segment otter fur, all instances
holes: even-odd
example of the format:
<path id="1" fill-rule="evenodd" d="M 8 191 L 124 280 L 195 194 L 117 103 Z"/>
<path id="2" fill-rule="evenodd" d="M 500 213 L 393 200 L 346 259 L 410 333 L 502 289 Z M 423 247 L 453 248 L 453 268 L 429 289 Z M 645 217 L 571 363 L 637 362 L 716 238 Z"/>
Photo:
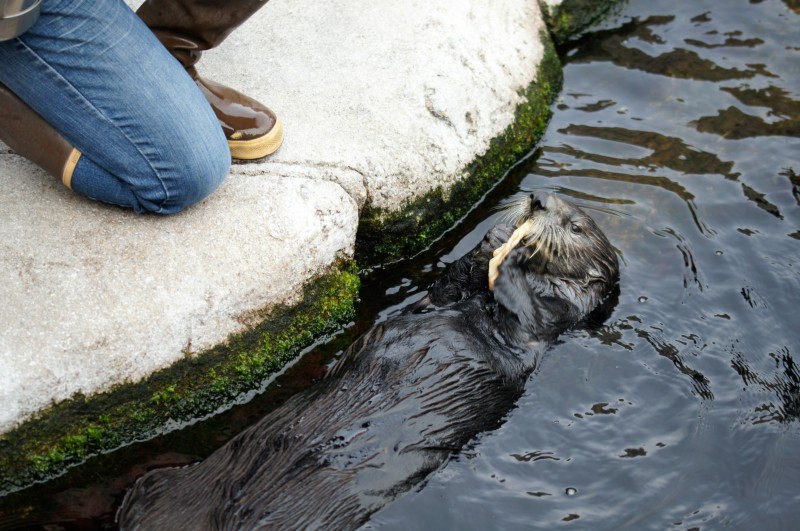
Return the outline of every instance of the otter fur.
<path id="1" fill-rule="evenodd" d="M 398 316 L 373 327 L 348 348 L 321 382 L 297 395 L 240 434 L 199 464 L 177 469 L 154 470 L 142 477 L 128 494 L 117 516 L 122 529 L 223 529 L 304 528 L 353 529 L 366 522 L 370 515 L 422 481 L 479 433 L 496 428 L 522 393 L 527 379 L 544 348 L 562 332 L 578 324 L 605 299 L 619 277 L 616 253 L 594 221 L 577 207 L 553 195 L 541 198 L 531 195 L 514 202 L 507 210 L 507 222 L 494 227 L 474 250 L 449 266 L 430 288 L 426 297 Z M 493 291 L 488 289 L 488 264 L 495 250 L 526 220 L 533 220 L 527 233 L 500 265 Z"/>

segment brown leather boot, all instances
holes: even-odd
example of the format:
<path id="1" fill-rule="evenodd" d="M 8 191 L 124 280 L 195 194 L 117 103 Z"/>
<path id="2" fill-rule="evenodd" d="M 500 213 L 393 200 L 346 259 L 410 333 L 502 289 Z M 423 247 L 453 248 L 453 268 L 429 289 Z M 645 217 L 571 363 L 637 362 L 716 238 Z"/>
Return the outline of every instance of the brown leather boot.
<path id="1" fill-rule="evenodd" d="M 52 175 L 60 179 L 66 187 L 71 188 L 72 175 L 80 157 L 81 153 L 65 140 L 60 134 L 32 109 L 5 86 L 0 83 L 0 139 L 18 154 L 30 160 Z"/>
<path id="2" fill-rule="evenodd" d="M 283 141 L 283 130 L 281 122 L 270 109 L 253 99 L 228 87 L 200 77 L 194 66 L 201 57 L 202 52 L 220 44 L 231 32 L 265 4 L 267 0 L 146 0 L 136 12 L 172 54 L 182 63 L 210 103 L 227 137 L 233 158 L 250 160 L 263 157 L 276 151 Z"/>

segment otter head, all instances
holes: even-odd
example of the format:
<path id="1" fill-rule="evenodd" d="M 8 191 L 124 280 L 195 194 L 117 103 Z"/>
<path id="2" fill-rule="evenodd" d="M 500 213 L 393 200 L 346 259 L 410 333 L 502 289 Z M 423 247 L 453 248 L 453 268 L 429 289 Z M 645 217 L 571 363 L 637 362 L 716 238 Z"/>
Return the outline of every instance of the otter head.
<path id="1" fill-rule="evenodd" d="M 515 226 L 525 225 L 526 229 L 522 238 L 519 252 L 526 252 L 516 261 L 529 271 L 548 280 L 556 288 L 568 287 L 574 290 L 589 290 L 602 298 L 618 278 L 618 263 L 616 253 L 607 238 L 593 220 L 578 207 L 552 194 L 540 195 L 530 194 L 514 200 L 506 208 L 505 220 Z"/>

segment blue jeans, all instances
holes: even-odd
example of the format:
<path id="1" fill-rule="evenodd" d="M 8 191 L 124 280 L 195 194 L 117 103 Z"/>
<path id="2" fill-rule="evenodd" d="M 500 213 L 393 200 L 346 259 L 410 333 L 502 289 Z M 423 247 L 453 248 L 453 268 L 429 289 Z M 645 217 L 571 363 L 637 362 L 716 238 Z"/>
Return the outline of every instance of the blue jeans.
<path id="1" fill-rule="evenodd" d="M 73 190 L 90 198 L 133 209 L 138 212 L 174 213 L 201 200 L 215 190 L 227 174 L 230 166 L 230 152 L 222 130 L 212 110 L 192 79 L 123 0 L 44 0 L 40 18 L 31 29 L 18 38 L 0 43 L 0 81 L 38 113 L 82 154 L 71 180 Z"/>

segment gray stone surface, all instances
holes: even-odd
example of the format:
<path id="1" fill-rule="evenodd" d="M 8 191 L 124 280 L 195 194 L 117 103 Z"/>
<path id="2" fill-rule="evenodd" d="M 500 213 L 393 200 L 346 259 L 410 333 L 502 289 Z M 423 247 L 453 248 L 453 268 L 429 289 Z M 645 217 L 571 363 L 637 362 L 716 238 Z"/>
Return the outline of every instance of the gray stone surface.
<path id="1" fill-rule="evenodd" d="M 93 393 L 120 382 L 137 380 L 185 355 L 223 341 L 228 334 L 242 329 L 248 311 L 297 298 L 303 281 L 323 272 L 338 256 L 352 253 L 357 217 L 356 203 L 335 183 L 304 178 L 233 175 L 211 199 L 188 211 L 171 217 L 138 216 L 105 205 L 88 202 L 66 191 L 50 177 L 12 154 L 0 156 L 0 170 L 6 189 L 0 196 L 0 268 L 4 281 L 0 289 L 0 404 L 0 427 L 7 430 L 17 420 L 55 400 L 66 399 L 76 392 Z"/>
<path id="2" fill-rule="evenodd" d="M 0 434 L 48 404 L 81 393 L 92 394 L 120 382 L 135 381 L 191 352 L 213 345 L 245 326 L 243 314 L 297 298 L 302 282 L 323 272 L 339 256 L 352 255 L 359 209 L 367 205 L 397 209 L 406 200 L 460 180 L 462 169 L 512 122 L 521 91 L 533 80 L 544 49 L 539 40 L 543 25 L 538 3 L 525 0 L 421 0 L 364 2 L 353 0 L 273 0 L 200 63 L 201 74 L 245 91 L 273 107 L 283 119 L 287 134 L 284 146 L 266 162 L 235 166 L 219 191 L 204 203 L 174 217 L 140 216 L 85 200 L 67 191 L 41 171 L 0 145 L 0 169 L 5 191 L 0 196 L 0 352 Z"/>

